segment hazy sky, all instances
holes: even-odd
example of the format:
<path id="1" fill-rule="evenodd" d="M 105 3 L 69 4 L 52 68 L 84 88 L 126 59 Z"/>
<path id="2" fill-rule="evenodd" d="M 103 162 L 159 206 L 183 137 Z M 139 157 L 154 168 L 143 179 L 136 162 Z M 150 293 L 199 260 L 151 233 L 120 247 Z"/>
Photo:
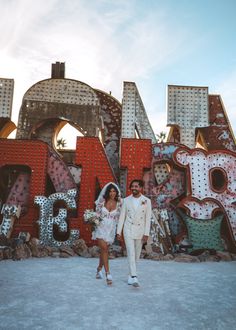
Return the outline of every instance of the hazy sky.
<path id="1" fill-rule="evenodd" d="M 220 94 L 234 130 L 236 132 L 236 39 L 236 0 L 102 0 L 0 0 L 0 47 L 0 77 L 15 79 L 15 88 L 12 120 L 17 123 L 19 110 L 24 93 L 35 83 L 51 77 L 51 63 L 58 61 L 66 63 L 66 77 L 79 80 L 104 91 L 109 92 L 120 101 L 122 97 L 123 81 L 135 81 L 155 133 L 166 130 L 167 113 L 166 108 L 166 88 L 168 84 L 208 86 L 210 94 Z"/>

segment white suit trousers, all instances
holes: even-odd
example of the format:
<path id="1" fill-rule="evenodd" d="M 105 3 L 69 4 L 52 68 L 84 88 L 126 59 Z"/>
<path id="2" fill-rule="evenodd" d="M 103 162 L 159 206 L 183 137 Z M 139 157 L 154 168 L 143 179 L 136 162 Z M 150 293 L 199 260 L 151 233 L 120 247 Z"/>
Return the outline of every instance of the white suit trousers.
<path id="1" fill-rule="evenodd" d="M 142 239 L 134 239 L 124 236 L 127 253 L 127 257 L 129 265 L 129 272 L 130 276 L 137 276 L 136 266 L 136 262 L 139 260 L 142 248 Z"/>

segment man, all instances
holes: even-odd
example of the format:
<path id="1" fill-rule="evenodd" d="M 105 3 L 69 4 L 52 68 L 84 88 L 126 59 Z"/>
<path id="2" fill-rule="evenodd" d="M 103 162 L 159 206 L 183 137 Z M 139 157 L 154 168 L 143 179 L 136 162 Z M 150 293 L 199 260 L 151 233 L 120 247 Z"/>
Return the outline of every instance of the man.
<path id="1" fill-rule="evenodd" d="M 130 184 L 130 189 L 132 194 L 124 199 L 119 219 L 117 230 L 117 239 L 121 241 L 121 233 L 123 229 L 128 261 L 129 265 L 129 271 L 128 284 L 137 287 L 139 286 L 136 269 L 136 263 L 140 256 L 143 243 L 146 243 L 148 239 L 150 229 L 151 215 L 151 203 L 150 199 L 146 197 L 142 194 L 143 182 L 142 180 L 134 179 Z"/>

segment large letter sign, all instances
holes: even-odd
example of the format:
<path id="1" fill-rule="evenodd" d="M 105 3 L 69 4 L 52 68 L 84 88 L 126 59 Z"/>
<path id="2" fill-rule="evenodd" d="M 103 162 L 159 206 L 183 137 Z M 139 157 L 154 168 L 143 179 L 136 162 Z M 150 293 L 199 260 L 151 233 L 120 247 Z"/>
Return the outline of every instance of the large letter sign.
<path id="1" fill-rule="evenodd" d="M 191 150 L 187 148 L 178 148 L 174 155 L 175 162 L 180 166 L 187 168 L 187 178 L 188 186 L 187 197 L 180 203 L 190 212 L 190 216 L 194 218 L 207 219 L 211 218 L 217 210 L 221 209 L 226 214 L 231 233 L 235 242 L 236 236 L 236 188 L 236 158 L 234 153 L 229 151 L 217 151 L 207 152 L 201 149 L 195 149 Z"/>

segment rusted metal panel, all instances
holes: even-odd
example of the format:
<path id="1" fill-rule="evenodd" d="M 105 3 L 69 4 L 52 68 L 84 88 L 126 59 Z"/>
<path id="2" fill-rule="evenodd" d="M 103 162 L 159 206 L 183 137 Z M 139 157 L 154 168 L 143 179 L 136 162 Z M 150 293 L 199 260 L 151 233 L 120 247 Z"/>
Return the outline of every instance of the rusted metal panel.
<path id="1" fill-rule="evenodd" d="M 103 123 L 102 131 L 103 139 L 103 143 L 105 150 L 106 154 L 113 169 L 117 177 L 119 176 L 119 149 L 121 133 L 121 123 L 122 111 L 121 104 L 115 98 L 108 94 L 104 92 L 99 90 L 95 90 L 100 102 L 101 108 L 101 115 Z"/>
<path id="2" fill-rule="evenodd" d="M 226 149 L 236 152 L 236 147 L 235 138 L 226 112 L 224 108 L 223 102 L 220 95 L 209 95 L 209 127 L 201 128 L 200 131 L 205 141 L 208 150 L 221 149 Z"/>
<path id="3" fill-rule="evenodd" d="M 33 138 L 45 140 L 53 146 L 54 136 L 51 136 L 51 141 L 49 141 L 48 126 L 52 128 L 50 128 L 51 133 L 55 132 L 57 127 L 61 121 L 72 122 L 74 127 L 77 127 L 85 135 L 92 136 L 96 136 L 98 128 L 101 129 L 100 110 L 100 102 L 94 90 L 89 86 L 76 80 L 64 79 L 49 79 L 38 82 L 34 85 L 25 93 L 20 111 L 18 128 L 16 138 Z"/>

